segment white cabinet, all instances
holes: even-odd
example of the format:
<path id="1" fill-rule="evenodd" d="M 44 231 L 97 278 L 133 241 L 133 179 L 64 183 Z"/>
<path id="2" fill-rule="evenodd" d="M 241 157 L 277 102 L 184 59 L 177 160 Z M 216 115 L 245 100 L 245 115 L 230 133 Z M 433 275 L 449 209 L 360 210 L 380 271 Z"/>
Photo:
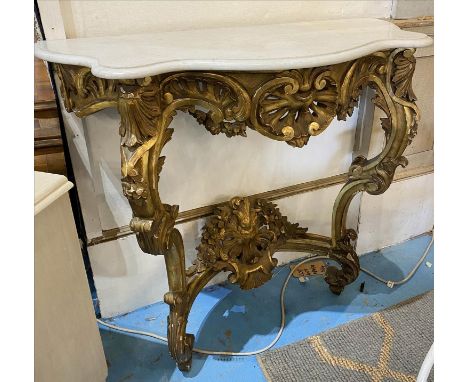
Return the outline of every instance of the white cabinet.
<path id="1" fill-rule="evenodd" d="M 67 191 L 73 186 L 64 176 L 35 172 L 35 179 L 35 295 L 35 382 L 75 382 L 106 381 L 107 369 L 103 348 L 94 313 L 90 291 L 88 286 L 80 248 Z"/>

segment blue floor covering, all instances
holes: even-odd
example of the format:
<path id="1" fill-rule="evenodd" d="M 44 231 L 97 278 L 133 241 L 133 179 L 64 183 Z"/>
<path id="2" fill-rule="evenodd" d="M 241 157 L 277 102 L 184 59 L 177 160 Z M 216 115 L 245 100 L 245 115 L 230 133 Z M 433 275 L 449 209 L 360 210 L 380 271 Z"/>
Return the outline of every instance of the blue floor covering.
<path id="1" fill-rule="evenodd" d="M 333 295 L 322 277 L 312 277 L 304 283 L 293 277 L 289 283 L 286 293 L 286 328 L 275 348 L 289 344 L 375 312 L 425 292 L 433 289 L 433 276 L 434 266 L 427 266 L 426 261 L 433 263 L 433 247 L 426 260 L 410 281 L 392 289 L 361 272 L 360 277 L 339 296 Z M 222 351 L 252 351 L 268 345 L 276 335 L 280 325 L 279 293 L 289 270 L 282 267 L 275 270 L 280 272 L 270 281 L 261 287 L 250 291 L 242 291 L 237 285 L 225 284 L 209 287 L 199 294 L 189 314 L 188 332 L 196 335 L 195 346 L 199 348 Z M 194 354 L 192 368 L 189 372 L 180 372 L 168 353 L 167 344 L 151 338 L 119 332 L 99 326 L 109 370 L 108 382 L 141 381 L 227 381 L 232 382 L 265 381 L 255 356 L 243 357 L 225 357 Z M 400 280 L 412 269 L 430 241 L 430 236 L 426 235 L 361 257 L 361 266 L 392 280 Z M 158 302 L 122 316 L 112 318 L 110 322 L 123 327 L 152 332 L 165 336 L 168 307 L 164 302 Z M 365 281 L 364 292 L 359 292 L 360 284 Z"/>

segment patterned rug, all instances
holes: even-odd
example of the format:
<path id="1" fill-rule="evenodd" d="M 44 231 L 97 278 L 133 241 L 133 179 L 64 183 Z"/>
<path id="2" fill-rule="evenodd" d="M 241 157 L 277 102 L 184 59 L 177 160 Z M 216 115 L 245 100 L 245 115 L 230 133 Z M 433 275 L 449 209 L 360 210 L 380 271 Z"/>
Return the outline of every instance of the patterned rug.
<path id="1" fill-rule="evenodd" d="M 359 319 L 301 341 L 256 356 L 267 380 L 271 382 L 313 381 L 320 382 L 415 382 L 422 363 L 433 342 L 433 290 L 367 317 Z M 433 370 L 428 381 L 433 382 Z"/>

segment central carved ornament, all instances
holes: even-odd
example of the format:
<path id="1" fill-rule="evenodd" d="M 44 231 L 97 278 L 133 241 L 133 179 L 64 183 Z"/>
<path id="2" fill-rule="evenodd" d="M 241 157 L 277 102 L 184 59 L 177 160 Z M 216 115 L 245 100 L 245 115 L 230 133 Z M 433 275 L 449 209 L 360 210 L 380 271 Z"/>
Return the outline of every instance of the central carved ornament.
<path id="1" fill-rule="evenodd" d="M 271 257 L 275 251 L 290 238 L 297 237 L 305 233 L 307 229 L 300 228 L 298 224 L 289 223 L 286 217 L 282 216 L 275 204 L 261 199 L 254 199 L 235 197 L 229 203 L 218 208 L 213 217 L 209 219 L 203 229 L 201 244 L 197 247 L 198 253 L 195 264 L 198 272 L 211 268 L 217 270 L 230 271 L 229 280 L 233 283 L 238 283 L 242 289 L 250 289 L 260 286 L 271 278 L 271 273 L 278 261 Z"/>
<path id="2" fill-rule="evenodd" d="M 308 141 L 310 136 L 319 134 L 328 126 L 336 115 L 338 91 L 336 83 L 332 77 L 332 72 L 327 68 L 314 68 L 310 69 L 293 70 L 282 72 L 275 79 L 271 80 L 261 87 L 260 91 L 254 98 L 254 103 L 257 107 L 257 118 L 264 127 L 275 135 L 286 137 L 289 144 L 298 147 L 304 146 Z"/>

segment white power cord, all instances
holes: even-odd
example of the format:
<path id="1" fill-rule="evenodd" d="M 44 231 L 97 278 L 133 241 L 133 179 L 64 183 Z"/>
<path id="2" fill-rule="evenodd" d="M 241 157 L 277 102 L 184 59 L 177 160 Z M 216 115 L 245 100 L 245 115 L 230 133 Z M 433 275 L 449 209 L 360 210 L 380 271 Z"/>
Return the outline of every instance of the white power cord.
<path id="1" fill-rule="evenodd" d="M 401 280 L 398 281 L 386 280 L 366 269 L 361 267 L 360 270 L 377 280 L 380 281 L 385 284 L 390 288 L 392 288 L 396 285 L 400 285 L 406 282 L 413 276 L 429 253 L 429 251 L 433 244 L 434 240 L 433 234 L 430 242 L 426 248 L 423 254 L 416 264 L 415 266 L 409 273 L 406 277 Z"/>
<path id="2" fill-rule="evenodd" d="M 284 297 L 287 286 L 291 277 L 296 269 L 301 265 L 308 262 L 320 259 L 330 259 L 326 256 L 317 256 L 309 255 L 306 259 L 302 260 L 291 269 L 282 287 L 280 296 L 281 320 L 280 328 L 276 336 L 270 344 L 263 348 L 255 351 L 247 352 L 238 352 L 216 351 L 201 349 L 194 347 L 192 351 L 200 354 L 211 355 L 234 356 L 249 356 L 261 353 L 271 348 L 277 343 L 283 332 L 285 327 L 285 308 Z M 372 277 L 382 282 L 391 288 L 395 285 L 399 285 L 408 281 L 415 273 L 426 257 L 433 243 L 434 239 L 432 235 L 432 238 L 424 253 L 411 272 L 403 279 L 399 281 L 394 281 L 386 280 L 363 268 L 361 270 Z M 167 338 L 153 333 L 125 328 L 105 322 L 100 319 L 96 321 L 102 325 L 118 331 L 152 337 L 167 343 Z"/>
<path id="3" fill-rule="evenodd" d="M 427 382 L 427 380 L 434 365 L 434 344 L 432 344 L 431 347 L 424 360 L 420 370 L 418 374 L 416 382 Z"/>
<path id="4" fill-rule="evenodd" d="M 287 285 L 294 271 L 301 265 L 310 261 L 320 259 L 328 259 L 328 256 L 313 256 L 311 255 L 306 258 L 293 267 L 287 277 L 282 287 L 280 296 L 281 316 L 281 323 L 280 328 L 276 336 L 270 344 L 263 348 L 252 352 L 238 352 L 214 351 L 195 348 L 194 346 L 193 351 L 201 354 L 210 355 L 235 356 L 249 356 L 261 353 L 269 349 L 275 345 L 283 333 L 285 325 L 285 310 L 284 297 Z M 153 333 L 130 329 L 124 328 L 110 324 L 99 319 L 96 321 L 103 325 L 116 330 L 129 333 L 147 336 L 155 338 L 165 342 L 167 342 L 167 338 Z"/>

